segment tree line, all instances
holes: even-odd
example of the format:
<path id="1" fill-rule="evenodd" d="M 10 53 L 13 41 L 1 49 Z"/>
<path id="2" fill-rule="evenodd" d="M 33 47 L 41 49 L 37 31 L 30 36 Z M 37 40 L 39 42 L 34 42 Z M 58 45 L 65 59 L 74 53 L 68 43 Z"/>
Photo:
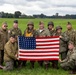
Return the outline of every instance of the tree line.
<path id="1" fill-rule="evenodd" d="M 39 14 L 29 15 L 23 14 L 19 11 L 15 11 L 13 14 L 11 13 L 0 12 L 0 18 L 28 18 L 26 19 L 31 18 L 57 18 L 70 19 L 76 19 L 76 14 L 72 14 L 72 15 L 67 14 L 64 16 L 55 15 L 49 16 L 42 14 L 44 13 Z M 58 14 L 58 13 L 57 12 L 57 14 Z"/>

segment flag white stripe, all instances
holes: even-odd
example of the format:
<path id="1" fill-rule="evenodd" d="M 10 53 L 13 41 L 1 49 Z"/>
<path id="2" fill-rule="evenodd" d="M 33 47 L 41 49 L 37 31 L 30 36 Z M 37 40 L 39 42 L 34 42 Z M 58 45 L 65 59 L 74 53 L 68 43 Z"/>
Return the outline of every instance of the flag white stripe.
<path id="1" fill-rule="evenodd" d="M 53 41 L 51 40 L 56 41 L 54 40 L 59 40 L 59 38 L 47 38 L 43 39 L 36 39 L 36 43 L 38 41 L 50 41 L 48 40 Z"/>
<path id="2" fill-rule="evenodd" d="M 59 49 L 44 49 L 46 50 L 42 49 L 36 49 L 32 50 L 28 49 L 30 50 L 26 49 L 19 49 L 19 51 L 27 52 L 25 51 L 31 52 L 29 51 L 34 52 L 41 52 L 39 51 L 43 52 L 47 51 L 45 52 L 50 51 L 59 51 Z"/>
<path id="3" fill-rule="evenodd" d="M 49 59 L 54 58 L 52 59 L 57 58 L 59 59 L 59 56 L 50 56 L 38 57 L 29 57 L 23 56 L 19 56 L 19 58 L 23 58 L 32 59 L 40 59 L 51 58 Z"/>
<path id="4" fill-rule="evenodd" d="M 60 53 L 58 52 L 54 53 L 18 53 L 21 55 L 29 55 L 27 56 L 32 55 L 41 55 L 45 56 L 46 55 L 58 55 Z"/>

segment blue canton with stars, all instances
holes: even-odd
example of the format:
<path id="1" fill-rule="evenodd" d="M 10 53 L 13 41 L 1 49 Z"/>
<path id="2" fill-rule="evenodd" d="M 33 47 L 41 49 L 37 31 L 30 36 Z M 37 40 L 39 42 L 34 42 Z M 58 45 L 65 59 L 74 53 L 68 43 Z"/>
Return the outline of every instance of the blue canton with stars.
<path id="1" fill-rule="evenodd" d="M 19 41 L 18 39 L 19 48 L 22 49 L 36 49 L 36 39 L 34 37 L 30 37 L 18 36 Z"/>

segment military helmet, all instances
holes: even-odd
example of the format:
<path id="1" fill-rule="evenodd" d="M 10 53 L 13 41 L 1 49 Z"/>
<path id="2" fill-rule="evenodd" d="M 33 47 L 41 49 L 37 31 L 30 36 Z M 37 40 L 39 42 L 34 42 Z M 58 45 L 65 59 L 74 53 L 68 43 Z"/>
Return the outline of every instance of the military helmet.
<path id="1" fill-rule="evenodd" d="M 74 44 L 74 42 L 70 41 L 69 40 L 68 45 L 71 44 L 75 45 Z"/>
<path id="2" fill-rule="evenodd" d="M 18 23 L 18 20 L 14 20 L 14 23 Z"/>
<path id="3" fill-rule="evenodd" d="M 51 25 L 54 27 L 54 24 L 51 20 L 49 23 L 48 21 L 48 26 Z"/>
<path id="4" fill-rule="evenodd" d="M 69 22 L 67 22 L 67 25 L 73 25 Z"/>
<path id="5" fill-rule="evenodd" d="M 16 36 L 17 35 L 14 34 L 10 35 L 10 37 L 16 38 Z"/>
<path id="6" fill-rule="evenodd" d="M 30 23 L 29 21 L 27 25 L 33 25 L 34 27 L 34 23 L 30 21 Z"/>
<path id="7" fill-rule="evenodd" d="M 63 28 L 61 26 L 57 26 L 56 29 L 56 30 L 61 29 Z"/>

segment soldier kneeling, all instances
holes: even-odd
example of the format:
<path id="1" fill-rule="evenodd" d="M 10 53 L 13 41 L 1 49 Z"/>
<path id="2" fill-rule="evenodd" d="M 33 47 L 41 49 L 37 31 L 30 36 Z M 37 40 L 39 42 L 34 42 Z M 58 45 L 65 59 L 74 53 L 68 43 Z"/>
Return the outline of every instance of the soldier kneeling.
<path id="1" fill-rule="evenodd" d="M 5 67 L 2 67 L 0 66 L 3 70 L 8 71 L 9 71 L 13 70 L 14 66 L 14 61 L 17 60 L 17 54 L 18 48 L 16 47 L 18 47 L 16 42 L 16 38 L 15 35 L 11 35 L 9 41 L 5 44 L 4 55 Z"/>
<path id="2" fill-rule="evenodd" d="M 70 72 L 71 74 L 75 74 L 76 72 L 75 73 L 76 69 L 76 48 L 74 46 L 73 42 L 70 41 L 68 45 L 69 52 L 68 50 L 67 57 L 63 60 L 59 59 L 60 65 L 64 70 L 72 70 Z"/>

